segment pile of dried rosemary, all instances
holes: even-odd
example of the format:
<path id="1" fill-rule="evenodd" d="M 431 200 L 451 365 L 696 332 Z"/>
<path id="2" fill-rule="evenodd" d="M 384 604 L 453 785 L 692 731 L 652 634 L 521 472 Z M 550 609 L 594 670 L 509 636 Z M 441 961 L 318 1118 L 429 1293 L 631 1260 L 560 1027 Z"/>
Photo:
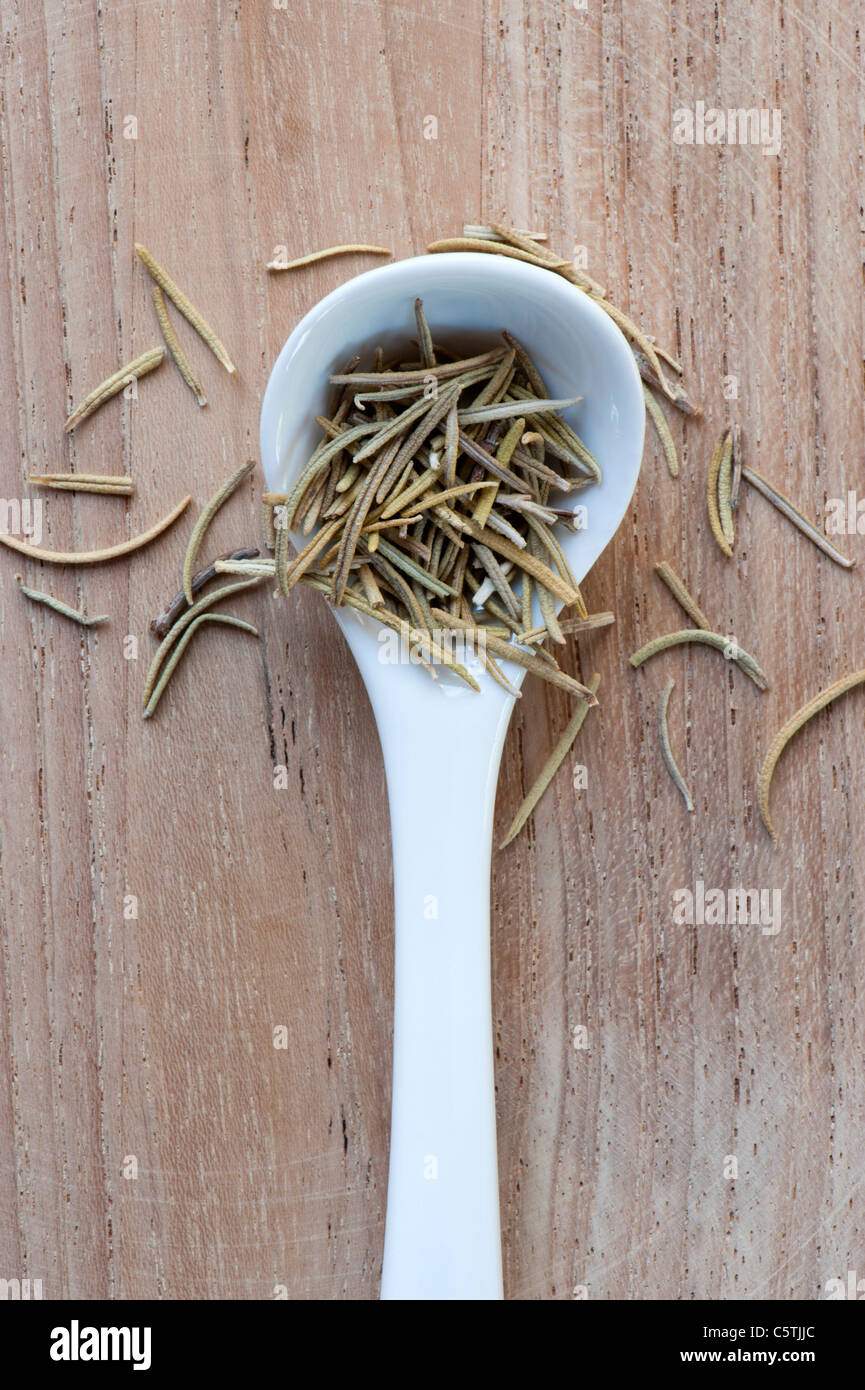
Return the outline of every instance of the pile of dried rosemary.
<path id="1" fill-rule="evenodd" d="M 420 300 L 415 301 L 417 340 L 410 360 L 384 362 L 381 349 L 367 368 L 355 357 L 330 381 L 335 389 L 328 415 L 315 417 L 323 435 L 289 495 L 266 494 L 275 557 L 263 563 L 223 562 L 218 569 L 239 574 L 273 573 L 284 595 L 300 582 L 322 592 L 334 606 L 348 605 L 406 636 L 433 677 L 442 665 L 477 690 L 476 678 L 452 654 L 448 636 L 456 631 L 467 639 L 494 681 L 517 694 L 498 663 L 503 657 L 594 705 L 594 693 L 563 670 L 542 642 L 566 643 L 555 601 L 574 608 L 578 622 L 589 618 L 556 532 L 563 526 L 579 529 L 584 509 L 566 505 L 566 498 L 600 479 L 600 467 L 587 447 L 559 413 L 580 398 L 552 399 L 528 351 L 507 332 L 502 345 L 464 359 L 435 344 Z M 297 557 L 289 558 L 289 532 L 312 535 Z"/>

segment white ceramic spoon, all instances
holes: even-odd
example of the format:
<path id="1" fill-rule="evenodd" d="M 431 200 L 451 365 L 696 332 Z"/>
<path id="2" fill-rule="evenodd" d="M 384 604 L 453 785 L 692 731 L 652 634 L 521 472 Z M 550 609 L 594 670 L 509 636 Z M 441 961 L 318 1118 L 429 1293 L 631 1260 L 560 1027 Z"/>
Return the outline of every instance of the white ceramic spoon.
<path id="1" fill-rule="evenodd" d="M 394 862 L 395 930 L 395 1004 L 392 1119 L 382 1299 L 499 1299 L 502 1291 L 490 984 L 489 884 L 492 822 L 499 761 L 514 699 L 474 666 L 483 693 L 475 693 L 443 671 L 437 683 L 420 666 L 393 663 L 391 641 L 374 621 L 344 607 L 335 613 L 363 677 L 376 718 L 387 776 Z M 413 300 L 420 295 L 436 341 L 468 353 L 487 350 L 506 327 L 529 349 L 553 397 L 584 396 L 566 416 L 602 464 L 603 483 L 570 496 L 588 508 L 588 526 L 577 535 L 561 530 L 560 539 L 578 581 L 584 576 L 619 526 L 634 490 L 642 457 L 644 414 L 641 386 L 630 350 L 616 327 L 596 304 L 555 274 L 512 260 L 475 252 L 412 258 L 364 273 L 330 294 L 305 316 L 284 346 L 269 380 L 262 408 L 261 445 L 264 473 L 272 491 L 288 491 L 320 436 L 312 418 L 331 398 L 327 378 L 357 353 L 404 348 L 415 335 Z M 525 672 L 505 662 L 509 679 L 518 687 Z"/>

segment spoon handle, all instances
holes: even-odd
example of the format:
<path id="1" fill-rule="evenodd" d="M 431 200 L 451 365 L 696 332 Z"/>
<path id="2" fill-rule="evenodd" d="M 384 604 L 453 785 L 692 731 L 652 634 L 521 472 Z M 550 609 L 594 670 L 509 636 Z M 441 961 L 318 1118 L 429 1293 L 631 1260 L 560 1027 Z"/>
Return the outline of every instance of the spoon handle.
<path id="1" fill-rule="evenodd" d="M 437 690 L 422 724 L 392 700 L 379 724 L 388 783 L 394 859 L 395 929 L 395 1000 L 393 1098 L 382 1299 L 465 1300 L 502 1298 L 502 1284 L 490 984 L 490 852 L 496 778 L 512 702 L 488 695 L 450 699 Z"/>

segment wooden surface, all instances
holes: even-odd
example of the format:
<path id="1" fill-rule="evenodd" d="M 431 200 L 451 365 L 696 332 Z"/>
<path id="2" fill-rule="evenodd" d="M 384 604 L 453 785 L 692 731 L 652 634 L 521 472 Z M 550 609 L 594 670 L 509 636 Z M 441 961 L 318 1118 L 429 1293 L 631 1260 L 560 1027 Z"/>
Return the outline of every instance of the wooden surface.
<path id="1" fill-rule="evenodd" d="M 836 569 L 753 493 L 743 495 L 735 562 L 725 562 L 708 533 L 703 486 L 710 448 L 727 417 L 741 424 L 747 458 L 821 520 L 826 500 L 863 486 L 862 5 L 728 2 L 719 9 L 687 0 L 376 3 L 372 0 L 21 5 L 2 0 L 1 492 L 20 498 L 28 470 L 130 471 L 138 485 L 134 501 L 49 495 L 43 544 L 88 549 L 142 529 L 189 490 L 199 504 L 256 447 L 260 397 L 274 356 L 302 312 L 367 261 L 330 262 L 289 278 L 264 273 L 277 244 L 295 253 L 349 239 L 386 243 L 403 256 L 486 216 L 547 229 L 555 248 L 587 247 L 589 270 L 682 361 L 705 418 L 675 426 L 683 474 L 673 483 L 651 434 L 638 493 L 619 534 L 585 584 L 590 609 L 614 607 L 618 624 L 583 641 L 571 669 L 602 673 L 601 702 L 571 759 L 588 767 L 585 792 L 563 771 L 523 838 L 494 858 L 494 994 L 502 1213 L 508 1298 L 820 1298 L 827 1279 L 865 1270 L 863 846 L 865 755 L 861 690 L 814 721 L 779 767 L 773 797 L 783 847 L 774 856 L 755 809 L 756 769 L 782 720 L 823 685 L 865 663 L 860 536 L 841 538 L 861 569 Z M 2 552 L 0 1276 L 42 1278 L 46 1298 L 376 1298 L 386 1195 L 392 976 L 390 851 L 383 774 L 369 706 L 340 634 L 314 595 L 244 597 L 235 610 L 262 626 L 262 644 L 228 631 L 205 630 L 154 721 L 139 717 L 151 619 L 175 591 L 190 518 L 133 561 L 91 571 L 47 570 Z M 231 380 L 182 324 L 211 404 L 200 413 L 170 364 L 65 440 L 61 425 L 74 398 L 158 338 L 145 276 L 132 255 L 145 242 L 212 319 L 239 366 Z M 643 640 L 683 623 L 651 566 L 665 557 L 681 571 L 718 628 L 758 654 L 772 682 L 764 696 L 714 651 L 678 650 L 635 674 L 626 658 Z M 567 700 L 529 682 L 506 743 L 495 824 L 501 832 L 567 716 Z M 673 111 L 699 102 L 781 111 L 781 157 L 752 146 L 673 144 Z M 781 928 L 676 925 L 673 894 L 696 884 L 782 891 Z M 21 568 L 36 584 L 112 619 L 90 636 L 20 599 L 12 578 Z M 218 518 L 208 549 L 259 541 L 260 475 Z M 661 764 L 656 735 L 657 696 L 672 674 L 671 734 L 698 808 L 688 816 Z"/>

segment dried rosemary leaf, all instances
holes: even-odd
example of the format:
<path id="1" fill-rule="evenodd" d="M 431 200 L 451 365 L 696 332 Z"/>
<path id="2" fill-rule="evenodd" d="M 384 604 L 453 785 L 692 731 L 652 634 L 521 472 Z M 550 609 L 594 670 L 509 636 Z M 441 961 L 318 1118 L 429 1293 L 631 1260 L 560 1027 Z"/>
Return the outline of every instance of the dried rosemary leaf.
<path id="1" fill-rule="evenodd" d="M 72 412 L 65 422 L 64 431 L 68 433 L 92 414 L 103 404 L 121 391 L 134 379 L 139 379 L 160 366 L 164 358 L 165 350 L 161 346 L 149 350 L 112 374 L 89 393 L 85 398 Z"/>
<path id="2" fill-rule="evenodd" d="M 497 489 L 498 483 L 483 479 L 476 482 L 468 483 L 424 496 L 420 496 L 418 500 L 410 503 L 413 512 L 421 512 L 435 507 L 456 497 L 465 496 L 475 493 L 480 490 Z M 383 510 L 381 514 L 383 518 L 388 517 L 393 509 L 395 503 L 389 503 Z M 400 504 L 401 510 L 409 494 L 405 493 L 400 497 L 394 500 Z M 396 519 L 406 522 L 412 518 L 404 517 Z"/>
<path id="3" fill-rule="evenodd" d="M 276 560 L 264 559 L 254 561 L 218 560 L 214 562 L 213 567 L 215 574 L 230 574 L 247 577 L 276 577 Z"/>
<path id="4" fill-rule="evenodd" d="M 738 506 L 743 463 L 743 458 L 740 427 L 737 425 L 733 427 L 732 467 L 730 491 L 730 509 L 735 510 Z"/>
<path id="5" fill-rule="evenodd" d="M 494 348 L 483 354 L 431 367 L 401 371 L 384 371 L 377 373 L 334 374 L 329 377 L 330 384 L 341 384 L 385 387 L 411 385 L 417 383 L 423 384 L 431 377 L 439 381 L 457 377 L 501 360 L 506 354 L 506 348 Z"/>
<path id="6" fill-rule="evenodd" d="M 661 383 L 644 354 L 637 349 L 632 347 L 632 351 L 637 367 L 644 382 L 649 386 L 667 396 L 672 406 L 685 414 L 693 417 L 700 416 L 702 412 L 700 407 L 693 404 L 679 383 L 670 385 L 670 392 L 665 392 Z M 660 356 L 660 350 L 656 348 Z"/>
<path id="7" fill-rule="evenodd" d="M 161 642 L 152 660 L 145 682 L 143 704 L 146 707 L 155 687 L 161 669 L 168 653 L 176 640 L 201 613 L 232 595 L 257 587 L 261 580 L 257 577 L 223 586 L 205 595 L 192 605 L 176 622 Z"/>
<path id="8" fill-rule="evenodd" d="M 733 554 L 731 546 L 724 535 L 721 524 L 718 505 L 718 482 L 722 462 L 730 435 L 726 429 L 715 446 L 706 479 L 706 500 L 711 531 L 717 544 L 726 557 L 732 558 Z"/>
<path id="9" fill-rule="evenodd" d="M 414 305 L 416 322 L 418 334 L 418 340 L 421 358 L 425 366 L 432 367 L 436 365 L 436 359 L 431 332 L 423 308 L 422 299 L 416 298 Z"/>
<path id="10" fill-rule="evenodd" d="M 102 615 L 90 617 L 46 592 L 33 589 L 26 585 L 21 575 L 16 575 L 16 581 L 22 594 L 33 602 L 43 605 L 83 627 L 93 627 L 108 622 L 108 615 Z"/>
<path id="11" fill-rule="evenodd" d="M 509 468 L 502 465 L 480 445 L 461 431 L 458 436 L 459 448 L 472 459 L 493 475 L 517 490 L 531 496 L 531 487 Z"/>
<path id="12" fill-rule="evenodd" d="M 381 537 L 378 544 L 378 552 L 411 578 L 423 585 L 426 589 L 440 597 L 444 597 L 455 592 L 450 586 L 434 578 L 402 552 Z"/>
<path id="13" fill-rule="evenodd" d="M 537 240 L 524 233 L 501 224 L 492 224 L 493 240 L 497 238 L 507 244 L 522 250 L 542 261 L 551 268 L 557 269 L 566 268 L 573 268 L 572 263 L 558 256 L 545 246 L 537 244 Z"/>
<path id="14" fill-rule="evenodd" d="M 17 552 L 36 560 L 58 564 L 83 565 L 107 562 L 130 553 L 147 545 L 169 528 L 179 517 L 191 501 L 191 495 L 186 495 L 176 507 L 147 531 L 136 537 L 131 538 L 112 547 L 88 552 L 55 552 L 36 547 L 0 531 L 0 543 Z"/>
<path id="15" fill-rule="evenodd" d="M 774 848 L 778 846 L 778 837 L 771 819 L 770 810 L 770 794 L 772 777 L 776 766 L 786 746 L 798 731 L 817 713 L 838 698 L 865 681 L 865 668 L 840 679 L 799 709 L 782 727 L 771 743 L 759 773 L 758 784 L 758 803 L 762 819 L 771 837 Z"/>
<path id="16" fill-rule="evenodd" d="M 283 594 L 287 594 L 291 588 L 310 567 L 325 547 L 342 528 L 342 518 L 338 517 L 319 530 L 315 537 L 304 547 L 290 565 L 287 565 L 281 579 L 280 589 Z"/>
<path id="17" fill-rule="evenodd" d="M 471 519 L 450 515 L 455 525 L 494 552 L 511 561 L 530 574 L 567 605 L 575 604 L 582 609 L 582 601 L 578 591 L 563 580 L 545 564 L 488 528 L 479 528 Z"/>
<path id="18" fill-rule="evenodd" d="M 507 610 L 515 620 L 519 619 L 521 611 L 519 602 L 516 595 L 511 588 L 499 563 L 491 551 L 485 545 L 475 545 L 474 551 L 480 561 L 492 587 L 502 600 Z"/>
<path id="19" fill-rule="evenodd" d="M 685 612 L 699 629 L 711 631 L 711 624 L 672 567 L 666 562 L 661 562 L 654 565 L 655 572 L 662 580 Z"/>
<path id="20" fill-rule="evenodd" d="M 350 567 L 356 551 L 362 529 L 377 490 L 385 473 L 389 470 L 391 459 L 390 451 L 386 451 L 378 463 L 372 466 L 364 486 L 359 494 L 344 528 L 335 563 L 331 593 L 331 601 L 337 606 L 342 603 L 349 577 Z"/>
<path id="21" fill-rule="evenodd" d="M 178 369 L 183 380 L 195 396 L 200 408 L 208 404 L 199 381 L 180 344 L 170 320 L 161 288 L 156 283 L 152 287 L 152 298 L 159 326 L 166 345 Z"/>
<path id="22" fill-rule="evenodd" d="M 736 663 L 762 691 L 768 688 L 768 680 L 755 659 L 749 654 L 741 649 L 733 639 L 712 631 L 697 629 L 687 629 L 667 634 L 653 640 L 645 645 L 629 659 L 632 666 L 637 668 L 650 658 L 674 646 L 694 642 L 709 645 L 722 652 Z"/>
<path id="23" fill-rule="evenodd" d="M 230 374 L 234 374 L 236 369 L 224 346 L 208 323 L 165 270 L 151 255 L 143 245 L 136 243 L 135 250 L 151 277 L 159 286 L 198 333 L 224 367 Z"/>
<path id="24" fill-rule="evenodd" d="M 371 567 L 367 564 L 362 564 L 358 572 L 366 599 L 373 608 L 384 607 L 385 600 Z"/>
<path id="25" fill-rule="evenodd" d="M 565 636 L 559 624 L 552 595 L 544 585 L 537 583 L 536 588 L 538 602 L 547 632 L 552 641 L 560 645 L 565 645 Z M 530 535 L 528 539 L 528 547 L 530 552 L 535 558 L 540 559 L 540 543 L 536 536 Z"/>
<path id="26" fill-rule="evenodd" d="M 213 519 L 223 505 L 256 465 L 252 459 L 246 463 L 219 488 L 204 508 L 195 525 L 189 540 L 183 566 L 183 587 L 188 603 L 192 602 L 193 596 L 192 583 L 195 561 L 207 530 Z"/>
<path id="27" fill-rule="evenodd" d="M 108 495 L 131 496 L 134 492 L 134 485 L 131 478 L 125 476 L 62 473 L 58 474 L 29 475 L 28 482 L 32 485 L 58 490 L 85 492 Z"/>
<path id="28" fill-rule="evenodd" d="M 649 388 L 644 384 L 643 393 L 646 406 L 661 443 L 670 475 L 674 478 L 679 477 L 679 465 L 675 443 L 666 418 L 662 409 Z"/>
<path id="29" fill-rule="evenodd" d="M 368 254 L 389 256 L 393 254 L 390 249 L 366 244 L 344 244 L 328 247 L 316 252 L 308 254 L 290 261 L 275 261 L 267 263 L 266 268 L 270 271 L 284 271 L 298 269 L 325 259 L 350 254 Z"/>
<path id="30" fill-rule="evenodd" d="M 533 416 L 560 411 L 582 401 L 581 395 L 568 398 L 556 399 L 546 399 L 526 398 L 514 401 L 505 401 L 489 405 L 473 406 L 458 412 L 460 425 L 462 426 L 522 416 Z"/>
<path id="31" fill-rule="evenodd" d="M 467 238 L 487 240 L 502 240 L 490 225 L 466 224 L 463 228 L 463 237 Z M 543 232 L 533 232 L 521 229 L 509 229 L 535 243 L 542 243 L 547 241 L 547 234 Z"/>
<path id="32" fill-rule="evenodd" d="M 485 252 L 502 255 L 547 269 L 551 269 L 550 265 L 538 255 L 503 243 L 490 242 L 475 238 L 447 238 L 430 243 L 427 248 L 428 252 L 435 254 L 456 251 Z M 572 268 L 572 263 L 563 261 L 554 269 Z"/>
<path id="33" fill-rule="evenodd" d="M 720 463 L 717 494 L 719 518 L 723 535 L 728 544 L 732 548 L 735 538 L 735 533 L 731 508 L 731 491 L 733 447 L 733 434 L 731 430 L 726 437 Z"/>
<path id="34" fill-rule="evenodd" d="M 652 340 L 633 321 L 608 299 L 600 298 L 595 301 L 613 320 L 625 335 L 642 353 L 647 359 L 665 395 L 675 403 L 676 392 L 669 382 L 664 372 L 656 349 Z"/>
<path id="35" fill-rule="evenodd" d="M 592 691 L 565 673 L 553 662 L 547 664 L 536 654 L 527 652 L 513 643 L 488 634 L 487 645 L 494 654 L 538 675 L 547 682 L 578 696 L 590 705 L 596 705 L 597 701 Z M 431 607 L 432 616 L 440 621 L 445 626 L 463 630 L 470 628 L 472 624 L 436 607 Z"/>
<path id="36" fill-rule="evenodd" d="M 459 663 L 427 632 L 420 628 L 411 627 L 407 622 L 384 609 L 374 608 L 353 591 L 347 590 L 344 601 L 350 606 L 396 631 L 402 633 L 409 642 L 417 646 L 432 666 L 443 665 L 461 678 L 478 693 L 480 688 L 473 676 Z M 306 575 L 301 582 L 323 593 L 327 593 L 328 583 Z"/>
<path id="37" fill-rule="evenodd" d="M 741 470 L 742 476 L 758 491 L 765 497 L 825 554 L 836 563 L 846 568 L 854 567 L 855 560 L 850 559 L 837 550 L 825 536 L 806 520 L 789 499 L 753 469 L 743 466 Z"/>
<path id="38" fill-rule="evenodd" d="M 688 812 L 693 813 L 695 809 L 691 795 L 675 760 L 670 744 L 667 717 L 669 699 L 675 685 L 675 681 L 671 679 L 662 694 L 659 707 L 659 733 L 664 763 L 671 777 L 684 800 Z"/>
<path id="39" fill-rule="evenodd" d="M 548 757 L 538 777 L 524 799 L 499 847 L 503 848 L 512 841 L 524 826 L 570 751 L 580 731 L 591 706 L 587 703 L 583 703 L 576 709 L 567 726 Z M 594 697 L 600 683 L 600 675 L 596 673 L 590 679 L 588 689 Z"/>
<path id="40" fill-rule="evenodd" d="M 204 613 L 193 621 L 181 637 L 152 692 L 143 712 L 143 718 L 148 719 L 152 717 L 158 705 L 163 693 L 186 649 L 195 634 L 202 624 L 209 622 L 215 622 L 245 631 L 257 638 L 260 634 L 253 625 L 229 615 Z"/>

